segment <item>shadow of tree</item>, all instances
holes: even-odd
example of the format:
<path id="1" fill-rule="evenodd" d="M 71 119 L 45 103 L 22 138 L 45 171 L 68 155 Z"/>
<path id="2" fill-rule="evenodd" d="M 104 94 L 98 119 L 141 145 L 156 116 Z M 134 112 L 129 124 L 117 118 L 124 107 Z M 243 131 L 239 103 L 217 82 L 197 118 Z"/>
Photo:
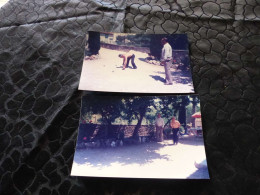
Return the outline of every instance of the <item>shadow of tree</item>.
<path id="1" fill-rule="evenodd" d="M 196 171 L 187 177 L 187 179 L 209 179 L 209 175 L 208 170 L 207 168 L 203 168 L 196 170 Z"/>
<path id="2" fill-rule="evenodd" d="M 137 58 L 141 61 L 146 62 L 146 58 Z"/>
<path id="3" fill-rule="evenodd" d="M 163 147 L 165 147 L 161 144 L 157 143 L 147 143 L 139 145 L 126 146 L 115 148 L 103 148 L 83 150 L 76 150 L 74 160 L 77 164 L 89 164 L 90 166 L 97 167 L 107 167 L 112 166 L 113 163 L 117 163 L 121 165 L 138 164 L 143 165 L 147 163 L 149 163 L 156 159 L 164 159 L 169 160 L 168 155 L 162 155 L 158 153 L 158 150 Z"/>
<path id="4" fill-rule="evenodd" d="M 199 137 L 191 136 L 187 137 L 181 138 L 179 140 L 179 143 L 187 145 L 200 146 L 204 146 L 204 142 L 203 138 Z"/>
<path id="5" fill-rule="evenodd" d="M 192 77 L 190 72 L 176 71 L 172 71 L 171 73 L 173 81 L 177 83 L 186 84 L 192 84 Z M 155 73 L 165 75 L 165 72 L 163 71 L 155 71 Z M 155 77 L 159 75 L 157 75 L 150 75 L 153 79 L 154 77 L 157 78 Z"/>
<path id="6" fill-rule="evenodd" d="M 209 175 L 207 163 L 206 164 L 206 159 L 196 165 L 197 166 L 197 170 L 191 174 L 186 178 L 190 179 L 199 179 L 203 178 L 204 179 L 209 179 Z"/>

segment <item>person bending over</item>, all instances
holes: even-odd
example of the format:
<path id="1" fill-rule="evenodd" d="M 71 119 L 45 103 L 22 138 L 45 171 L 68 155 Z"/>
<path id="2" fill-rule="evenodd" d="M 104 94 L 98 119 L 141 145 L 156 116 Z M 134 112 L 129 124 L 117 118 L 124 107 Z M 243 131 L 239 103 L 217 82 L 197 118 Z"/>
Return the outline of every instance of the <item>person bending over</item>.
<path id="1" fill-rule="evenodd" d="M 135 56 L 131 51 L 125 54 L 119 54 L 119 57 L 122 58 L 123 58 L 123 70 L 125 70 L 125 68 L 128 68 L 129 62 L 131 59 L 131 63 L 134 69 L 137 69 L 137 67 L 134 61 L 135 57 Z"/>

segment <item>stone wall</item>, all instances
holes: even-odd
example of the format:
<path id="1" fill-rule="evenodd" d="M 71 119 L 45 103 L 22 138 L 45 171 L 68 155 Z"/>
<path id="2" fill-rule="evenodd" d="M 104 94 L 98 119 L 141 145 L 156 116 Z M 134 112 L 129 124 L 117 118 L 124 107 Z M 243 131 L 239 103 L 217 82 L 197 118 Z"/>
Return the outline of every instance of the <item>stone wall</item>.
<path id="1" fill-rule="evenodd" d="M 97 139 L 106 139 L 108 136 L 108 131 L 112 132 L 113 138 L 118 138 L 122 134 L 124 138 L 128 138 L 131 137 L 134 131 L 135 127 L 135 125 L 111 125 L 109 128 L 107 125 L 91 124 L 80 124 L 79 128 L 78 139 L 79 142 L 84 140 L 85 142 L 91 141 Z M 150 136 L 152 132 L 156 131 L 154 126 L 152 126 L 146 125 L 142 125 L 139 130 L 139 136 Z"/>

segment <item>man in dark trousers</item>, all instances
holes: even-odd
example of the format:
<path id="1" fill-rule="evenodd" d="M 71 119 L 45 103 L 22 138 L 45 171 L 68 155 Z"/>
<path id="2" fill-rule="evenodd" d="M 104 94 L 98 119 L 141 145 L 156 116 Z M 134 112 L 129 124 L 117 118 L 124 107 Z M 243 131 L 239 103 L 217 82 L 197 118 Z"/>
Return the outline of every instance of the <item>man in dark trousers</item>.
<path id="1" fill-rule="evenodd" d="M 128 68 L 129 62 L 131 59 L 131 63 L 134 69 L 137 69 L 137 67 L 134 61 L 135 57 L 135 56 L 132 51 L 130 51 L 125 54 L 119 54 L 119 57 L 122 58 L 123 58 L 123 70 L 125 70 L 125 68 Z"/>
<path id="2" fill-rule="evenodd" d="M 178 142 L 178 134 L 177 136 L 180 126 L 181 126 L 179 121 L 175 120 L 175 117 L 173 116 L 171 121 L 170 123 L 171 129 L 172 127 L 173 137 L 173 142 L 174 146 L 176 144 L 177 146 Z"/>

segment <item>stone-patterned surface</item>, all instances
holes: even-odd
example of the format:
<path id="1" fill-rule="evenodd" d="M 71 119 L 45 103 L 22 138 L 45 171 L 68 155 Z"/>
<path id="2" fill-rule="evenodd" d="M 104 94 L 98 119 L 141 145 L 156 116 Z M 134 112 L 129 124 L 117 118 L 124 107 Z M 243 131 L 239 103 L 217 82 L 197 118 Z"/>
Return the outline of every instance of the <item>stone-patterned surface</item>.
<path id="1" fill-rule="evenodd" d="M 103 0 L 30 0 L 24 1 L 12 0 L 0 10 L 0 158 L 0 194 L 9 194 L 140 194 L 260 194 L 260 55 L 260 6 L 258 0 L 194 0 L 131 0 L 127 1 Z M 183 181 L 83 178 L 69 176 L 77 133 L 78 119 L 82 92 L 77 91 L 84 47 L 84 35 L 87 30 L 147 33 L 187 33 L 190 41 L 191 62 L 195 89 L 201 98 L 207 157 L 212 181 Z"/>

